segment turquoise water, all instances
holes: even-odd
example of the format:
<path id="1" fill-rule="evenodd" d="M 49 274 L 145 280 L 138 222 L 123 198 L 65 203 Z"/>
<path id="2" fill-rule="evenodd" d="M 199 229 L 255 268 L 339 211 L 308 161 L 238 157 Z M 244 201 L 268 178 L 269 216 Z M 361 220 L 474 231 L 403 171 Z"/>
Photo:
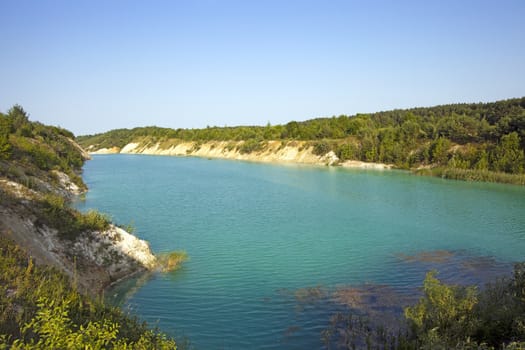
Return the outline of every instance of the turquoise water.
<path id="1" fill-rule="evenodd" d="M 191 259 L 176 273 L 155 275 L 134 285 L 128 284 L 114 290 L 116 302 L 120 300 L 136 314 L 172 335 L 188 337 L 196 349 L 290 349 L 323 348 L 320 333 L 328 326 L 330 315 L 346 307 L 331 298 L 333 290 L 366 284 L 387 285 L 400 293 L 415 294 L 429 268 L 438 268 L 443 278 L 455 282 L 480 284 L 495 275 L 510 270 L 512 262 L 525 260 L 525 189 L 517 186 L 460 182 L 417 176 L 395 171 L 369 171 L 300 166 L 289 166 L 194 158 L 127 155 L 94 156 L 85 166 L 84 178 L 90 189 L 84 202 L 79 204 L 82 209 L 95 208 L 110 214 L 116 223 L 135 225 L 138 236 L 149 241 L 154 252 L 185 249 Z M 317 286 L 323 290 L 323 302 L 306 302 L 298 297 L 298 290 Z M 400 254 L 411 255 L 436 251 L 448 251 L 447 261 L 403 258 Z"/>

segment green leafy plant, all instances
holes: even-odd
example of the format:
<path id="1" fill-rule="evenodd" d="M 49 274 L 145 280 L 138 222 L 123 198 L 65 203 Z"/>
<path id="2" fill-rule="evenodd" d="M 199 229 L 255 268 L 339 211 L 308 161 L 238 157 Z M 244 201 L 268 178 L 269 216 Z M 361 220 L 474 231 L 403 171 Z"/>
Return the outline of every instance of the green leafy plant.
<path id="1" fill-rule="evenodd" d="M 440 282 L 436 277 L 436 272 L 434 271 L 428 273 L 423 284 L 423 291 L 424 295 L 416 305 L 405 309 L 405 316 L 411 323 L 415 336 L 423 342 L 431 344 L 444 342 L 447 346 L 455 346 L 458 339 L 462 338 L 465 334 L 472 334 L 475 326 L 473 314 L 473 310 L 478 300 L 477 290 L 473 287 L 448 286 Z"/>
<path id="2" fill-rule="evenodd" d="M 172 349 L 176 349 L 175 341 L 156 331 L 149 329 L 146 324 L 124 313 L 118 308 L 106 306 L 103 302 L 78 293 L 70 280 L 55 269 L 43 266 L 35 266 L 32 261 L 20 247 L 4 237 L 0 237 L 0 349 Z"/>

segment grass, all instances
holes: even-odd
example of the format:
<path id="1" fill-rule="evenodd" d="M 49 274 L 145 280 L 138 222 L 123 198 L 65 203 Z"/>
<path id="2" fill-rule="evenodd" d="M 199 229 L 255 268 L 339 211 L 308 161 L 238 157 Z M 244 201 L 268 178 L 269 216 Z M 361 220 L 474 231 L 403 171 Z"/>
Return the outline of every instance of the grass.
<path id="1" fill-rule="evenodd" d="M 168 253 L 158 254 L 158 258 L 160 270 L 163 272 L 171 272 L 179 269 L 183 262 L 187 261 L 188 257 L 186 251 L 174 251 Z"/>
<path id="2" fill-rule="evenodd" d="M 420 169 L 415 171 L 415 174 L 420 175 L 429 175 L 448 179 L 483 182 L 491 182 L 520 185 L 525 185 L 525 174 L 512 174 L 499 172 L 495 172 L 487 170 L 462 169 L 454 168 L 449 168 L 435 167 L 437 168 L 425 169 Z"/>
<path id="3" fill-rule="evenodd" d="M 60 238 L 74 240 L 81 234 L 87 231 L 103 231 L 109 229 L 111 221 L 108 216 L 95 210 L 90 210 L 86 213 L 82 213 L 77 210 L 70 207 L 68 202 L 61 196 L 53 194 L 46 194 L 40 202 L 38 202 L 39 205 L 32 208 L 34 213 L 38 218 L 38 223 L 44 224 L 49 227 L 57 229 Z"/>

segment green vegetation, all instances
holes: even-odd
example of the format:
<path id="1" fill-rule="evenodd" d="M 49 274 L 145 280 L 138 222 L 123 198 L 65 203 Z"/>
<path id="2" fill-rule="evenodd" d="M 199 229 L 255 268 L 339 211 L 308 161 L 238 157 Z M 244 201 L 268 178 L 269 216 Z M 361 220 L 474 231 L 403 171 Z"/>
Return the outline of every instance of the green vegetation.
<path id="1" fill-rule="evenodd" d="M 65 275 L 51 267 L 35 266 L 32 259 L 23 249 L 12 242 L 7 237 L 19 238 L 19 232 L 1 230 L 0 235 L 0 349 L 176 349 L 175 342 L 159 332 L 149 329 L 147 325 L 115 308 L 107 306 L 101 301 L 79 293 L 76 281 L 70 281 Z M 80 148 L 73 142 L 74 135 L 66 130 L 29 121 L 27 113 L 19 106 L 14 106 L 5 114 L 0 113 L 0 178 L 11 182 L 2 182 L 0 188 L 0 207 L 2 215 L 7 218 L 13 213 L 27 220 L 37 227 L 44 226 L 57 230 L 59 238 L 75 241 L 80 235 L 108 229 L 111 222 L 107 216 L 96 211 L 81 213 L 70 206 L 70 185 L 63 173 L 82 190 L 86 188 L 80 176 L 82 166 L 85 159 Z M 85 261 L 71 257 L 81 270 Z M 82 276 L 77 276 L 76 280 L 81 282 Z"/>
<path id="2" fill-rule="evenodd" d="M 86 188 L 79 174 L 84 161 L 81 151 L 73 142 L 74 135 L 66 130 L 29 121 L 27 113 L 20 106 L 16 105 L 5 114 L 0 113 L 0 175 L 36 191 L 35 197 L 31 204 L 27 206 L 27 211 L 38 218 L 36 223 L 45 225 L 58 230 L 60 237 L 72 239 L 83 232 L 90 231 L 101 231 L 109 228 L 110 221 L 108 217 L 95 211 L 81 213 L 71 207 L 67 196 L 60 185 L 60 180 L 55 171 L 64 172 L 81 190 Z M 16 204 L 17 200 L 7 193 L 2 193 L 4 203 Z"/>
<path id="3" fill-rule="evenodd" d="M 440 344 L 447 347 L 453 347 L 457 345 L 459 341 L 466 339 L 465 335 L 472 334 L 475 326 L 473 311 L 478 301 L 478 297 L 477 290 L 473 287 L 468 287 L 450 286 L 443 284 L 435 277 L 436 273 L 433 271 L 427 274 L 423 287 L 424 296 L 415 306 L 406 308 L 405 313 L 406 318 L 410 321 L 415 338 L 421 343 L 433 345 Z"/>
<path id="4" fill-rule="evenodd" d="M 419 169 L 415 171 L 416 174 L 421 175 L 430 175 L 448 179 L 473 181 L 494 182 L 521 185 L 525 185 L 525 174 L 512 174 L 485 170 L 467 169 L 456 168 L 437 167 L 429 169 Z"/>
<path id="5" fill-rule="evenodd" d="M 74 135 L 70 132 L 59 127 L 47 126 L 37 122 L 31 122 L 22 107 L 15 105 L 6 114 L 0 113 L 0 176 L 4 176 L 20 183 L 28 183 L 36 187 L 35 189 L 43 191 L 50 191 L 46 188 L 41 186 L 43 180 L 47 183 L 58 183 L 58 178 L 50 170 L 54 170 L 66 173 L 81 190 L 86 188 L 79 174 L 84 161 L 81 153 L 72 141 Z"/>
<path id="6" fill-rule="evenodd" d="M 102 231 L 107 230 L 110 226 L 110 220 L 108 216 L 95 210 L 90 210 L 86 213 L 82 213 L 72 208 L 63 197 L 53 194 L 46 194 L 42 200 L 38 202 L 39 206 L 33 206 L 33 213 L 39 218 L 39 223 L 44 224 L 50 227 L 57 229 L 60 237 L 70 239 L 74 239 L 81 233 L 88 231 Z"/>
<path id="7" fill-rule="evenodd" d="M 187 253 L 184 251 L 176 251 L 172 252 L 163 254 L 159 254 L 158 258 L 160 267 L 163 272 L 169 272 L 174 271 L 180 268 L 181 264 L 188 259 Z"/>
<path id="8" fill-rule="evenodd" d="M 344 116 L 289 123 L 281 126 L 223 128 L 208 128 L 200 130 L 175 130 L 152 127 L 113 131 L 103 134 L 78 138 L 84 145 L 95 144 L 99 147 L 120 147 L 137 139 L 174 145 L 181 140 L 192 141 L 197 149 L 204 141 L 217 140 L 238 141 L 242 141 L 239 152 L 248 153 L 263 150 L 268 140 L 306 140 L 316 154 L 321 155 L 333 150 L 342 161 L 352 159 L 393 163 L 402 168 L 423 167 L 417 172 L 447 178 L 525 184 L 525 98 L 485 104 L 465 104 L 375 113 L 370 115 Z M 118 310 L 79 294 L 74 285 L 63 274 L 49 267 L 37 267 L 22 249 L 0 235 L 0 349 L 99 348 L 136 349 L 175 348 L 175 342 Z M 352 317 L 335 320 L 344 323 L 350 334 L 358 334 L 346 345 L 351 346 L 402 349 L 525 349 L 525 263 L 516 264 L 513 277 L 501 279 L 481 290 L 472 287 L 452 286 L 441 283 L 433 272 L 428 274 L 423 284 L 423 295 L 418 303 L 405 309 L 406 332 L 391 333 L 383 328 L 374 330 L 366 321 Z M 59 180 L 53 171 L 63 171 L 81 187 L 86 188 L 79 175 L 84 160 L 80 152 L 70 140 L 74 136 L 66 130 L 29 121 L 27 114 L 20 106 L 15 106 L 5 114 L 0 113 L 0 175 L 35 190 L 37 194 L 27 210 L 38 219 L 36 223 L 56 228 L 62 238 L 74 239 L 83 232 L 108 229 L 110 222 L 106 216 L 95 211 L 82 214 L 70 207 L 67 199 L 57 191 Z M 160 264 L 165 272 L 175 270 L 187 257 L 186 252 L 173 252 L 160 257 Z M 1 205 L 23 206 L 19 200 L 0 188 Z M 48 188 L 48 183 L 54 183 L 57 188 Z M 327 333 L 328 342 L 333 334 Z"/>
<path id="9" fill-rule="evenodd" d="M 515 264 L 513 277 L 499 279 L 481 290 L 472 286 L 447 285 L 438 280 L 435 271 L 428 272 L 423 284 L 423 295 L 416 304 L 405 308 L 404 313 L 405 319 L 399 321 L 396 329 L 389 329 L 387 325 L 373 324 L 365 317 L 338 314 L 332 321 L 331 327 L 322 333 L 323 339 L 328 346 L 334 341 L 345 344 L 347 348 L 415 350 L 420 349 L 525 349 L 525 263 Z"/>
<path id="10" fill-rule="evenodd" d="M 56 270 L 48 267 L 35 266 L 32 261 L 24 251 L 6 238 L 0 237 L 0 349 L 176 349 L 175 342 L 156 331 L 150 330 L 147 325 L 125 314 L 117 308 L 105 306 L 101 301 L 93 300 L 78 293 L 65 276 Z"/>
<path id="11" fill-rule="evenodd" d="M 486 289 L 480 291 L 473 287 L 447 286 L 436 279 L 434 272 L 428 273 L 424 283 L 424 295 L 416 306 L 405 308 L 405 314 L 411 326 L 413 340 L 427 348 L 458 348 L 458 345 L 482 346 L 486 348 L 500 348 L 506 345 L 513 344 L 514 348 L 525 347 L 525 263 L 516 264 L 512 278 L 502 279 L 492 284 L 488 285 Z M 521 346 L 515 343 L 521 341 Z"/>
<path id="12" fill-rule="evenodd" d="M 427 108 L 418 108 L 327 118 L 321 118 L 272 126 L 209 127 L 205 129 L 173 129 L 153 127 L 114 130 L 101 134 L 77 137 L 77 141 L 86 148 L 91 145 L 97 148 L 122 147 L 129 142 L 146 139 L 150 142 L 172 143 L 182 141 L 204 142 L 209 141 L 245 141 L 239 152 L 244 153 L 259 151 L 264 147 L 264 141 L 275 140 L 296 140 L 311 141 L 315 154 L 322 155 L 332 150 L 342 160 L 353 160 L 388 163 L 400 168 L 440 167 L 453 171 L 444 177 L 469 180 L 498 181 L 502 179 L 509 183 L 522 183 L 519 177 L 501 177 L 498 173 L 523 175 L 525 170 L 525 97 L 489 103 L 443 105 Z M 467 172 L 455 170 L 472 170 Z"/>
<path id="13" fill-rule="evenodd" d="M 239 148 L 239 152 L 242 154 L 246 154 L 262 150 L 265 146 L 265 142 L 263 140 L 259 139 L 249 139 L 245 141 L 244 141 L 240 147 Z"/>

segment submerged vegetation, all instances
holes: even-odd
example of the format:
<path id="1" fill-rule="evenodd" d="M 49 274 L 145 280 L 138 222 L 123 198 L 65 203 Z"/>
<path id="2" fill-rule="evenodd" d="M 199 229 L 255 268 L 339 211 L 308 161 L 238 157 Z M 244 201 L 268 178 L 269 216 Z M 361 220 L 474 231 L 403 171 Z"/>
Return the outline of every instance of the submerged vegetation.
<path id="1" fill-rule="evenodd" d="M 330 327 L 322 333 L 322 338 L 329 348 L 333 342 L 344 344 L 343 348 L 390 349 L 406 350 L 427 349 L 525 349 L 525 263 L 515 264 L 513 277 L 502 278 L 489 284 L 483 289 L 470 286 L 446 285 L 439 280 L 435 271 L 427 273 L 423 286 L 423 295 L 417 303 L 404 309 L 404 319 L 398 320 L 397 328 L 393 329 L 361 316 L 337 314 L 332 318 Z"/>
<path id="2" fill-rule="evenodd" d="M 525 167 L 525 97 L 489 103 L 458 104 L 388 111 L 350 116 L 344 115 L 298 122 L 292 121 L 284 125 L 224 127 L 208 127 L 204 129 L 174 129 L 154 127 L 144 127 L 132 129 L 119 129 L 100 134 L 77 137 L 77 141 L 86 148 L 92 145 L 95 149 L 116 147 L 120 148 L 129 143 L 172 145 L 178 141 L 190 141 L 199 144 L 209 141 L 246 141 L 238 146 L 240 153 L 256 152 L 264 148 L 267 141 L 278 140 L 285 142 L 300 140 L 309 142 L 315 154 L 320 155 L 333 151 L 341 161 L 354 160 L 388 163 L 404 169 L 431 168 L 421 173 L 456 179 L 504 182 L 522 184 Z"/>

